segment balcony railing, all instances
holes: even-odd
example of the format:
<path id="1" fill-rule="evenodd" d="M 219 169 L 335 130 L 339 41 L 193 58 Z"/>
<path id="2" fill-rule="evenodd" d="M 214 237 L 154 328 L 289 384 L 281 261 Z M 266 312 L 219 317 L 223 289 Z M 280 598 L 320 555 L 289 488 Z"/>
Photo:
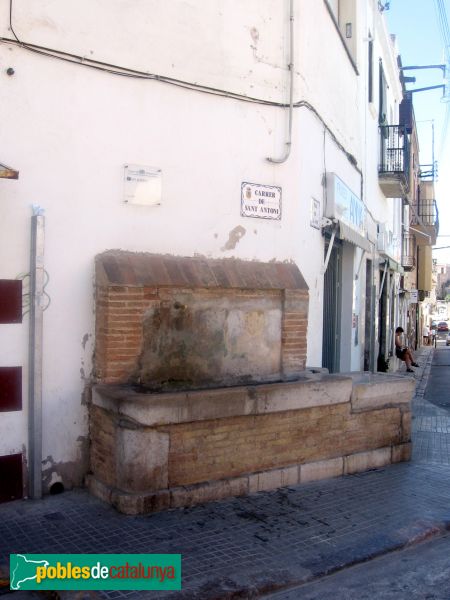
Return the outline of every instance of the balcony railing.
<path id="1" fill-rule="evenodd" d="M 402 197 L 408 188 L 410 168 L 410 160 L 409 156 L 410 152 L 409 141 L 405 126 L 397 125 L 388 125 L 379 127 L 380 135 L 380 151 L 379 174 L 380 185 L 387 196 L 396 197 Z"/>
<path id="2" fill-rule="evenodd" d="M 438 217 L 438 211 L 437 204 L 435 199 L 419 199 L 417 205 L 415 205 L 415 211 L 418 216 L 413 216 L 414 221 L 415 219 L 415 224 L 421 224 L 428 227 L 438 227 L 439 220 Z"/>
<path id="3" fill-rule="evenodd" d="M 415 229 L 423 234 L 416 237 L 417 244 L 421 246 L 424 245 L 435 245 L 439 229 L 439 218 L 437 204 L 435 199 L 419 198 L 416 204 L 413 205 L 411 213 L 411 224 Z"/>

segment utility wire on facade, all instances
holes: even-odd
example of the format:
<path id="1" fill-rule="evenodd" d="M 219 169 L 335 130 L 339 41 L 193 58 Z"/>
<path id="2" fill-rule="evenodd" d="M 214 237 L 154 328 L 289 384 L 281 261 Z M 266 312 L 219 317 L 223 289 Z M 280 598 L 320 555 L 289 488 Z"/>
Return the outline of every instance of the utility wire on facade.
<path id="1" fill-rule="evenodd" d="M 240 101 L 281 108 L 300 108 L 304 107 L 313 113 L 322 124 L 333 141 L 346 157 L 362 178 L 363 174 L 354 155 L 349 152 L 339 140 L 331 128 L 313 105 L 305 100 L 287 103 L 278 102 L 231 92 L 223 89 L 206 86 L 157 74 L 150 73 L 96 60 L 55 49 L 28 43 L 19 38 L 15 31 L 13 23 L 13 0 L 10 0 L 9 25 L 13 38 L 0 37 L 0 43 L 19 45 L 23 49 L 42 56 L 55 59 L 76 65 L 101 71 L 109 74 L 143 80 L 152 80 L 190 90 L 228 98 Z M 361 198 L 368 213 L 374 223 L 379 223 L 370 211 L 363 198 Z"/>

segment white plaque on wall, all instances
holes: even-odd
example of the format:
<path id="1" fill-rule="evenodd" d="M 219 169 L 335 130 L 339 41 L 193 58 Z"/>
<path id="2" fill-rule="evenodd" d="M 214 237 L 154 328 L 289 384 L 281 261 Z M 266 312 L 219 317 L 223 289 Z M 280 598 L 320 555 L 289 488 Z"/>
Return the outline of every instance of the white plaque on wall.
<path id="1" fill-rule="evenodd" d="M 161 169 L 145 166 L 127 164 L 124 168 L 124 202 L 131 204 L 150 206 L 160 205 L 162 193 L 162 174 Z"/>
<path id="2" fill-rule="evenodd" d="M 247 182 L 242 182 L 241 187 L 241 216 L 250 217 L 281 220 L 281 187 L 264 185 Z"/>

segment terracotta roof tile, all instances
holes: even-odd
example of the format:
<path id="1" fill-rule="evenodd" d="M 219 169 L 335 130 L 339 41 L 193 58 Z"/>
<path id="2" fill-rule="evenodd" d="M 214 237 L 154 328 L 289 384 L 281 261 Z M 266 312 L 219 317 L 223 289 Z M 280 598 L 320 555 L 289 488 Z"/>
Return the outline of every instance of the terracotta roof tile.
<path id="1" fill-rule="evenodd" d="M 160 287 L 164 286 L 197 288 L 198 287 L 215 288 L 258 289 L 291 289 L 307 290 L 308 288 L 301 273 L 294 263 L 267 263 L 234 259 L 209 259 L 201 257 L 182 257 L 144 253 L 134 253 L 116 250 L 106 252 L 96 257 L 96 270 L 97 284 L 110 285 L 127 285 Z"/>

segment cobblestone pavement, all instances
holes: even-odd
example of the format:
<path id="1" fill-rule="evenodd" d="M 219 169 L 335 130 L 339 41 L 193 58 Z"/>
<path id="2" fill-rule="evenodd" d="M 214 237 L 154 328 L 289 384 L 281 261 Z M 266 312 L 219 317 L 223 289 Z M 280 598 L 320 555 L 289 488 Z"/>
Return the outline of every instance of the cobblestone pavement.
<path id="1" fill-rule="evenodd" d="M 96 598 L 171 598 L 184 599 L 255 598 L 266 592 L 301 583 L 390 551 L 447 529 L 450 525 L 450 472 L 444 460 L 445 448 L 441 448 L 440 460 L 425 462 L 437 452 L 437 441 L 431 454 L 426 436 L 447 435 L 446 410 L 430 405 L 424 398 L 427 374 L 431 365 L 431 348 L 420 353 L 421 369 L 416 371 L 417 389 L 414 405 L 417 415 L 414 424 L 415 449 L 413 462 L 399 464 L 369 472 L 216 502 L 187 509 L 177 509 L 149 516 L 132 517 L 119 514 L 108 505 L 92 497 L 84 490 L 76 490 L 37 501 L 14 502 L 0 505 L 0 569 L 6 569 L 10 553 L 181 553 L 183 557 L 183 590 L 179 592 L 100 592 Z M 16 598 L 33 598 L 32 594 L 19 593 Z M 72 597 L 67 591 L 63 597 Z"/>

